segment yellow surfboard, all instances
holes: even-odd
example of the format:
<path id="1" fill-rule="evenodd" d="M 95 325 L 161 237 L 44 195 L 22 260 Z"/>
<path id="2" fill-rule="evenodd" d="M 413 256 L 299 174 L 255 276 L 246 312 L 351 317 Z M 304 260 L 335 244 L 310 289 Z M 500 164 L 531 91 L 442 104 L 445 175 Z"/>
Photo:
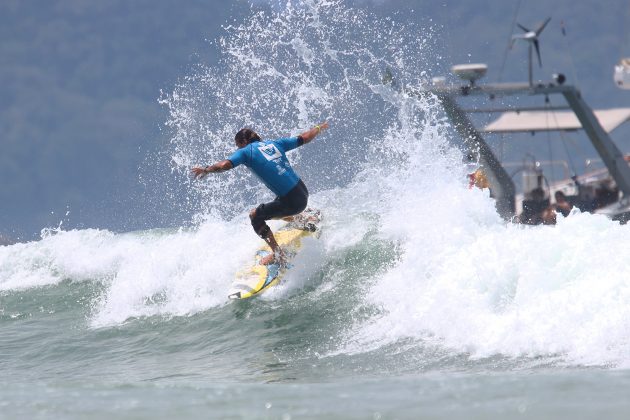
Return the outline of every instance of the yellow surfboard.
<path id="1" fill-rule="evenodd" d="M 285 253 L 286 259 L 286 265 L 284 266 L 274 263 L 267 265 L 259 264 L 260 260 L 271 253 L 270 247 L 266 244 L 257 251 L 255 257 L 255 262 L 253 266 L 237 273 L 234 281 L 228 293 L 228 298 L 236 300 L 249 298 L 261 293 L 279 283 L 287 272 L 292 267 L 291 263 L 302 247 L 302 242 L 305 237 L 319 237 L 319 229 L 297 229 L 294 224 L 290 223 L 273 234 L 277 242 Z"/>

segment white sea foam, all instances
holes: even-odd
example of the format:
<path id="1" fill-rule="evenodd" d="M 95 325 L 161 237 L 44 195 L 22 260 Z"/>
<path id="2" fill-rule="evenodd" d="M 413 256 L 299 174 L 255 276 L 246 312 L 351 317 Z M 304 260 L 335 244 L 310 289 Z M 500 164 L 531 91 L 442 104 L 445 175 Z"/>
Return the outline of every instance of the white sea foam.
<path id="1" fill-rule="evenodd" d="M 630 265 L 627 258 L 630 254 L 629 226 L 623 226 L 602 216 L 576 213 L 567 218 L 559 217 L 557 226 L 526 227 L 503 222 L 494 211 L 492 200 L 482 191 L 465 189 L 462 172 L 449 170 L 451 152 L 437 152 L 421 142 L 414 155 L 409 158 L 408 168 L 422 175 L 410 178 L 399 172 L 391 175 L 397 182 L 384 183 L 394 188 L 390 195 L 396 202 L 381 214 L 381 234 L 402 244 L 403 255 L 400 262 L 377 281 L 367 297 L 369 302 L 383 309 L 383 315 L 357 327 L 345 350 L 354 353 L 376 348 L 407 338 L 426 340 L 478 357 L 500 354 L 511 356 L 559 356 L 568 363 L 626 366 L 630 365 Z"/>
<path id="2" fill-rule="evenodd" d="M 291 262 L 291 269 L 284 275 L 280 284 L 263 293 L 260 297 L 266 300 L 277 300 L 284 299 L 300 291 L 306 286 L 312 283 L 315 275 L 325 261 L 325 250 L 322 241 L 312 237 L 307 237 L 302 240 L 302 247 L 299 252 Z"/>
<path id="3" fill-rule="evenodd" d="M 87 230 L 66 232 L 61 230 L 45 231 L 41 240 L 27 243 L 21 243 L 0 248 L 0 290 L 18 290 L 41 286 L 54 285 L 66 279 L 72 279 L 76 281 L 104 278 L 114 274 L 119 263 L 120 249 L 119 243 L 113 240 L 114 235 L 106 231 L 89 229 Z"/>
<path id="4" fill-rule="evenodd" d="M 226 303 L 228 288 L 235 272 L 244 265 L 258 243 L 256 236 L 252 233 L 246 215 L 229 222 L 207 219 L 197 230 L 151 231 L 120 234 L 97 230 L 58 231 L 43 238 L 39 241 L 0 248 L 0 291 L 25 290 L 29 288 L 54 285 L 66 280 L 98 283 L 103 291 L 94 303 L 91 325 L 98 326 L 119 324 L 133 317 L 157 315 L 186 315 Z"/>

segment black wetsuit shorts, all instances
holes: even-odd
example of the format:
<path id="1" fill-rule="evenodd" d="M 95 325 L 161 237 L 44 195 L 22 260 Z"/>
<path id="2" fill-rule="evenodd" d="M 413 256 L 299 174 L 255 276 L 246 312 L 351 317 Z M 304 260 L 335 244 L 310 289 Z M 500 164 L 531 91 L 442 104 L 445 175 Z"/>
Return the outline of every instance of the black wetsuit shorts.
<path id="1" fill-rule="evenodd" d="M 300 213 L 306 208 L 309 194 L 307 188 L 301 179 L 298 184 L 293 188 L 284 196 L 278 197 L 272 202 L 261 204 L 256 208 L 255 215 L 251 220 L 253 228 L 258 235 L 264 238 L 268 233 L 270 229 L 265 222 L 267 220 L 291 216 Z"/>

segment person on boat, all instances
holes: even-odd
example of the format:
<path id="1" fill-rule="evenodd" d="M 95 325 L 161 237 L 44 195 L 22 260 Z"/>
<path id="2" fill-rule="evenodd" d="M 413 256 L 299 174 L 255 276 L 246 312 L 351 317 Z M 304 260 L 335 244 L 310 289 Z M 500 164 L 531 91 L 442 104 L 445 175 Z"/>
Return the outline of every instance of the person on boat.
<path id="1" fill-rule="evenodd" d="M 554 196 L 556 201 L 555 206 L 556 211 L 561 213 L 564 217 L 568 216 L 573 207 L 573 206 L 567 199 L 566 195 L 561 191 L 556 191 Z"/>
<path id="2" fill-rule="evenodd" d="M 594 209 L 602 208 L 613 203 L 618 200 L 619 194 L 619 190 L 618 188 L 611 179 L 603 181 L 598 187 L 595 191 L 595 197 L 593 201 L 593 205 Z"/>
<path id="3" fill-rule="evenodd" d="M 557 221 L 556 215 L 556 211 L 554 207 L 555 206 L 549 206 L 543 210 L 540 214 L 540 222 L 545 225 L 555 225 Z"/>
<path id="4" fill-rule="evenodd" d="M 545 193 L 543 189 L 539 187 L 532 189 L 526 196 L 528 198 L 523 201 L 523 210 L 519 217 L 520 223 L 532 225 L 538 225 L 546 222 L 543 216 L 548 216 L 548 211 L 546 214 L 545 211 L 549 206 L 549 200 L 545 199 Z"/>
<path id="5" fill-rule="evenodd" d="M 308 200 L 308 191 L 304 183 L 292 168 L 286 156 L 287 152 L 310 142 L 323 130 L 329 127 L 328 122 L 323 122 L 295 137 L 272 140 L 262 140 L 258 134 L 251 129 L 243 128 L 235 135 L 235 144 L 238 149 L 229 158 L 204 167 L 195 167 L 190 170 L 196 179 L 200 179 L 211 173 L 223 172 L 244 164 L 277 196 L 275 200 L 260 205 L 251 211 L 249 215 L 253 229 L 270 247 L 273 253 L 261 260 L 261 264 L 268 264 L 274 261 L 284 264 L 284 255 L 266 221 L 272 219 L 284 218 L 299 214 L 306 208 Z"/>
<path id="6" fill-rule="evenodd" d="M 476 187 L 483 190 L 483 189 L 490 188 L 490 184 L 488 180 L 484 170 L 482 168 L 478 168 L 472 173 L 468 174 L 469 182 L 469 189 Z"/>

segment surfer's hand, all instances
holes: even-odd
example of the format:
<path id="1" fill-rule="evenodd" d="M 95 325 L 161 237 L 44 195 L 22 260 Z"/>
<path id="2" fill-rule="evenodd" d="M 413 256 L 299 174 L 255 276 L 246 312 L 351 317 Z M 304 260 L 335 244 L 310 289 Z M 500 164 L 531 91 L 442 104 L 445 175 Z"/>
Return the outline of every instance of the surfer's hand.
<path id="1" fill-rule="evenodd" d="M 201 179 L 205 177 L 208 173 L 207 169 L 204 167 L 195 167 L 191 169 L 191 173 L 192 173 L 195 179 Z"/>
<path id="2" fill-rule="evenodd" d="M 321 131 L 327 129 L 329 126 L 328 122 L 324 121 L 323 123 L 319 124 L 308 130 L 300 134 L 299 138 L 300 137 L 302 138 L 303 144 L 306 144 L 313 140 L 317 135 L 321 133 Z"/>

